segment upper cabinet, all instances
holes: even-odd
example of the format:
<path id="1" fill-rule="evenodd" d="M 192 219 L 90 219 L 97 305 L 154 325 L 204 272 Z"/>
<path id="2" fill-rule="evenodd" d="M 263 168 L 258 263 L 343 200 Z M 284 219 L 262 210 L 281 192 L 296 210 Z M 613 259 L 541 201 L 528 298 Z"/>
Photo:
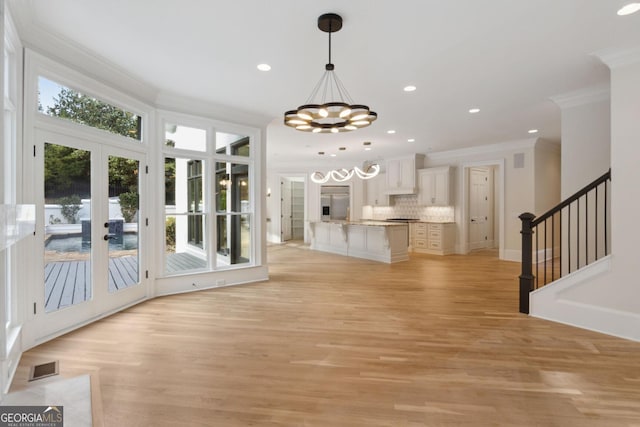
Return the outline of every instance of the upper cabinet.
<path id="1" fill-rule="evenodd" d="M 364 205 L 375 206 L 389 206 L 389 196 L 386 192 L 386 173 L 381 173 L 374 177 L 365 181 L 366 190 L 365 197 L 365 201 Z"/>
<path id="2" fill-rule="evenodd" d="M 451 182 L 452 168 L 448 166 L 423 169 L 418 170 L 419 189 L 418 196 L 418 204 L 424 206 L 449 206 L 452 204 L 451 189 Z"/>
<path id="3" fill-rule="evenodd" d="M 386 182 L 387 186 L 386 193 L 391 195 L 406 194 L 414 194 L 417 192 L 416 171 L 423 166 L 424 159 L 424 155 L 420 154 L 414 154 L 414 155 L 391 159 L 387 160 Z"/>

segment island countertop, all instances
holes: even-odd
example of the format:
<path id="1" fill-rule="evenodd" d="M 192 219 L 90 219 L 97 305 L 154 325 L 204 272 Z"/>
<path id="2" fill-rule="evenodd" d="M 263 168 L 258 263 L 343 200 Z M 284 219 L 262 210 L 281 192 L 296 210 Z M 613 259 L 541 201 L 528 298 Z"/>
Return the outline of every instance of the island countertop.
<path id="1" fill-rule="evenodd" d="M 385 227 L 402 226 L 406 226 L 408 223 L 400 222 L 391 222 L 376 220 L 360 220 L 356 221 L 336 220 L 326 220 L 324 221 L 316 221 L 317 223 L 330 224 L 349 225 L 364 226 L 380 226 Z"/>
<path id="2" fill-rule="evenodd" d="M 349 256 L 368 259 L 388 263 L 400 262 L 408 260 L 408 244 L 409 228 L 407 223 L 368 220 L 352 221 L 329 220 L 310 222 L 311 240 L 311 249 Z"/>

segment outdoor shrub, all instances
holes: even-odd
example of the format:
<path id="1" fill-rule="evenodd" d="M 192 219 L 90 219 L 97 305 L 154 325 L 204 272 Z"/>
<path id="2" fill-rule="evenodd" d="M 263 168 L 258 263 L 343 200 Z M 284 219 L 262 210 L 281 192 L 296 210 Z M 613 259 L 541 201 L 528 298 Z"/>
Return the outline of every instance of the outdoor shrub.
<path id="1" fill-rule="evenodd" d="M 165 222 L 166 234 L 166 246 L 167 250 L 175 250 L 175 245 L 176 221 L 175 217 L 168 217 Z"/>
<path id="2" fill-rule="evenodd" d="M 137 192 L 128 192 L 119 194 L 119 201 L 122 214 L 126 223 L 132 223 L 138 210 L 139 197 Z"/>
<path id="3" fill-rule="evenodd" d="M 70 196 L 63 197 L 58 200 L 58 202 L 61 206 L 61 212 L 62 216 L 66 219 L 68 224 L 75 224 L 79 221 L 77 215 L 82 206 L 81 205 L 81 198 L 77 195 L 72 195 Z"/>

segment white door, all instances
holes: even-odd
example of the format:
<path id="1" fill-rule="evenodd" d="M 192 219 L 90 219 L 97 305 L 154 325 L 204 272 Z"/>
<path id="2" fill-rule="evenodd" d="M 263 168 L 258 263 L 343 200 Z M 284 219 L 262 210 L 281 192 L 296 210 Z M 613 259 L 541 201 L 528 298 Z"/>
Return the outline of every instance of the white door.
<path id="1" fill-rule="evenodd" d="M 58 333 L 144 298 L 146 294 L 146 273 L 142 256 L 144 251 L 144 204 L 139 203 L 145 190 L 145 158 L 143 154 L 57 133 L 36 131 L 36 149 L 34 178 L 38 212 L 36 242 L 43 256 L 34 256 L 35 279 L 33 286 L 34 330 L 30 335 L 37 339 Z"/>
<path id="2" fill-rule="evenodd" d="M 292 230 L 291 226 L 292 218 L 291 206 L 292 202 L 291 197 L 292 190 L 291 189 L 291 181 L 284 177 L 281 181 L 281 242 L 291 240 L 292 236 Z"/>
<path id="3" fill-rule="evenodd" d="M 492 224 L 492 204 L 490 174 L 489 168 L 471 168 L 469 172 L 469 244 L 470 250 L 490 247 L 490 245 L 493 240 L 493 236 L 490 236 L 492 229 L 489 224 Z"/>

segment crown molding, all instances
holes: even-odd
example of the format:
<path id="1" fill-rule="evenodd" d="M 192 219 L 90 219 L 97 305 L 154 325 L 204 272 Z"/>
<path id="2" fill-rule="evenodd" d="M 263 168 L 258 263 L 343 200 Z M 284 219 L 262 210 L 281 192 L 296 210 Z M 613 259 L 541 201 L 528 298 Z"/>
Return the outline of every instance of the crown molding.
<path id="1" fill-rule="evenodd" d="M 443 160 L 459 158 L 471 157 L 484 154 L 503 153 L 506 151 L 510 151 L 535 148 L 536 143 L 541 139 L 537 138 L 531 138 L 529 139 L 517 140 L 487 145 L 436 152 L 430 152 L 426 153 L 426 158 L 434 160 Z"/>
<path id="2" fill-rule="evenodd" d="M 595 56 L 611 69 L 613 69 L 629 65 L 640 63 L 640 47 L 636 47 L 632 48 L 626 48 L 622 49 L 618 48 L 612 49 L 605 49 L 592 53 L 592 56 Z"/>
<path id="3" fill-rule="evenodd" d="M 265 128 L 274 118 L 260 114 L 212 103 L 202 100 L 162 91 L 157 94 L 153 104 L 158 108 L 173 112 L 177 112 L 236 124 L 244 126 L 248 125 L 260 128 Z"/>
<path id="4" fill-rule="evenodd" d="M 611 100 L 610 99 L 610 84 L 608 83 L 601 84 L 562 94 L 561 94 L 549 98 L 562 109 L 566 109 L 588 104 Z"/>
<path id="5" fill-rule="evenodd" d="M 56 33 L 44 30 L 33 18 L 32 7 L 32 1 L 13 1 L 9 3 L 10 14 L 13 19 L 23 46 L 42 55 L 76 70 L 98 81 L 105 83 L 114 88 L 129 94 L 146 103 L 152 105 L 157 95 L 158 90 L 109 61 L 98 54 L 85 48 L 76 42 Z"/>

